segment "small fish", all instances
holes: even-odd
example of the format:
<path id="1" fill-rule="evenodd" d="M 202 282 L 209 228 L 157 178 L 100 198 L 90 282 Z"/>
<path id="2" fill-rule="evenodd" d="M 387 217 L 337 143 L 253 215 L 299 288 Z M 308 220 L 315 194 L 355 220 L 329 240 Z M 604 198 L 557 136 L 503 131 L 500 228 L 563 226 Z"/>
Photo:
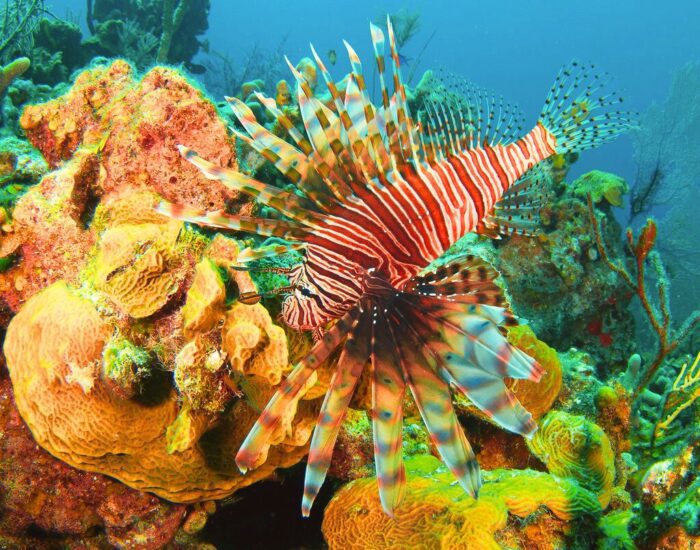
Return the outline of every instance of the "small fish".
<path id="1" fill-rule="evenodd" d="M 331 94 L 334 110 L 319 101 L 302 75 L 290 64 L 298 89 L 299 110 L 305 129 L 304 135 L 270 97 L 256 95 L 279 126 L 287 129 L 293 145 L 268 130 L 241 99 L 229 98 L 230 105 L 244 130 L 234 133 L 272 163 L 295 187 L 294 193 L 208 161 L 182 145 L 180 153 L 208 178 L 247 194 L 280 214 L 276 219 L 237 216 L 219 212 L 199 212 L 185 206 L 162 203 L 159 211 L 181 220 L 201 225 L 282 238 L 306 250 L 303 261 L 288 271 L 281 318 L 292 328 L 324 334 L 275 392 L 236 455 L 236 462 L 243 473 L 257 466 L 279 424 L 311 381 L 317 367 L 339 347 L 339 358 L 311 440 L 302 505 L 302 515 L 308 515 L 329 468 L 338 432 L 364 369 L 370 364 L 375 461 L 380 499 L 384 510 L 391 516 L 401 502 L 405 486 L 402 446 L 403 402 L 409 391 L 443 460 L 464 490 L 476 497 L 482 482 L 478 462 L 452 407 L 451 388 L 461 391 L 496 423 L 510 431 L 531 438 L 538 425 L 504 383 L 504 378 L 539 380 L 544 371 L 535 360 L 506 341 L 501 327 L 517 323 L 497 282 L 498 272 L 482 259 L 471 255 L 460 256 L 433 270 L 427 267 L 465 234 L 478 231 L 491 236 L 534 233 L 533 220 L 546 199 L 540 185 L 541 166 L 552 157 L 597 147 L 627 130 L 633 117 L 617 107 L 622 98 L 605 90 L 606 82 L 592 66 L 571 62 L 561 70 L 549 92 L 535 127 L 523 133 L 522 116 L 515 108 L 473 86 L 463 86 L 464 95 L 446 94 L 440 99 L 427 99 L 415 117 L 409 110 L 391 21 L 387 21 L 391 78 L 385 76 L 385 34 L 378 26 L 370 25 L 382 103 L 371 104 L 360 59 L 346 42 L 352 71 L 342 93 L 312 46 L 312 53 Z M 269 254 L 265 250 L 248 254 L 246 262 Z"/>
<path id="2" fill-rule="evenodd" d="M 329 50 L 327 55 L 330 65 L 333 66 L 336 64 L 337 58 L 337 54 L 335 50 L 336 49 L 333 49 Z"/>

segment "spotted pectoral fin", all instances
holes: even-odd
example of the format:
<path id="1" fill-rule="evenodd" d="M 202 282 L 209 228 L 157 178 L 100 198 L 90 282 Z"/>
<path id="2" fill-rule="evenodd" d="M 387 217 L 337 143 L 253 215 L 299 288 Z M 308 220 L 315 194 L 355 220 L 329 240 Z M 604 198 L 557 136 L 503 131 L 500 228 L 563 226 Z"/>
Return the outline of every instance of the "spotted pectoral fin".
<path id="1" fill-rule="evenodd" d="M 372 407 L 375 465 L 381 503 L 386 513 L 393 516 L 394 511 L 400 504 L 404 496 L 406 477 L 402 451 L 403 404 L 405 389 L 404 375 L 401 370 L 396 348 L 392 338 L 387 321 L 383 315 L 378 313 L 372 332 L 371 351 L 371 360 L 373 372 Z"/>
<path id="2" fill-rule="evenodd" d="M 310 353 L 296 366 L 274 394 L 244 441 L 236 456 L 236 464 L 243 473 L 257 465 L 258 459 L 278 427 L 286 411 L 299 396 L 306 386 L 316 369 L 340 343 L 345 336 L 359 314 L 357 307 L 349 312 L 334 325 L 312 349 Z"/>
<path id="3" fill-rule="evenodd" d="M 520 403 L 513 393 L 505 385 L 503 379 L 496 375 L 486 372 L 481 368 L 476 367 L 463 357 L 454 354 L 446 358 L 446 370 L 456 387 L 475 405 L 495 422 L 502 427 L 514 433 L 529 437 L 536 431 L 537 425 L 532 416 Z"/>
<path id="4" fill-rule="evenodd" d="M 412 345 L 397 346 L 404 375 L 431 438 L 442 458 L 465 491 L 476 497 L 481 486 L 480 470 L 473 451 L 456 417 L 448 384 L 439 374 L 441 367 L 414 323 L 403 317 L 391 327 L 396 341 L 413 342 Z"/>
<path id="5" fill-rule="evenodd" d="M 520 434 L 529 435 L 536 428 L 530 416 L 503 383 L 505 377 L 538 381 L 544 371 L 534 359 L 511 345 L 499 329 L 499 325 L 505 318 L 505 309 L 492 306 L 471 305 L 466 308 L 461 304 L 448 302 L 437 297 L 408 295 L 403 297 L 403 308 L 411 308 L 405 315 L 409 319 L 409 311 L 418 311 L 418 316 L 414 315 L 412 324 L 423 338 L 423 347 L 430 349 L 435 363 L 443 374 L 443 379 L 453 383 L 482 410 L 505 428 Z"/>
<path id="6" fill-rule="evenodd" d="M 319 420 L 313 432 L 305 478 L 302 514 L 308 517 L 312 505 L 324 480 L 332 458 L 335 443 L 358 380 L 368 360 L 370 353 L 371 319 L 364 313 L 355 322 L 342 351 L 319 415 Z"/>

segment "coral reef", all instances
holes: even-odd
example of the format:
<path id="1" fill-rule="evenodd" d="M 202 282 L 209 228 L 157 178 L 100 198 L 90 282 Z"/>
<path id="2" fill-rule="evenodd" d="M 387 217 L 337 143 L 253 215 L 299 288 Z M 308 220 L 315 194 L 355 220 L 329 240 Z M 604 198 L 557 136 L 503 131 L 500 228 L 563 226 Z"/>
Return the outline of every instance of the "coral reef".
<path id="1" fill-rule="evenodd" d="M 403 503 L 392 519 L 382 512 L 374 479 L 360 479 L 350 483 L 337 492 L 326 509 L 322 530 L 330 548 L 499 548 L 500 537 L 514 539 L 516 534 L 502 531 L 508 527 L 509 517 L 530 518 L 546 531 L 557 533 L 563 523 L 599 513 L 600 507 L 595 497 L 572 481 L 529 470 L 518 471 L 498 470 L 485 473 L 485 484 L 477 501 L 468 495 L 454 482 L 452 475 L 436 458 L 429 456 L 417 456 L 406 461 L 408 484 Z M 526 534 L 520 533 L 521 540 L 511 547 L 531 547 L 522 544 Z M 540 507 L 547 507 L 544 514 L 537 512 Z"/>
<path id="2" fill-rule="evenodd" d="M 37 445 L 15 408 L 6 371 L 0 370 L 0 489 L 2 496 L 0 504 L 0 548 L 29 548 L 41 550 L 59 547 L 83 547 L 161 548 L 174 538 L 186 514 L 186 506 L 165 502 L 152 495 L 131 489 L 117 481 L 101 475 L 77 470 L 52 457 Z"/>
<path id="3" fill-rule="evenodd" d="M 584 349 L 596 355 L 609 368 L 626 360 L 632 352 L 633 332 L 633 319 L 627 311 L 630 295 L 623 282 L 610 274 L 608 266 L 601 260 L 588 219 L 585 198 L 580 198 L 576 186 L 565 184 L 558 187 L 559 194 L 541 212 L 544 226 L 541 235 L 534 237 L 513 237 L 498 245 L 496 250 L 490 253 L 503 276 L 515 313 L 528 320 L 538 337 L 557 349 L 565 350 L 573 346 Z M 617 258 L 624 256 L 618 240 L 618 231 L 608 201 L 599 206 L 610 221 L 602 237 L 611 253 Z M 588 190 L 593 186 L 611 185 L 618 193 L 622 185 L 617 177 L 596 172 L 579 177 L 580 189 Z M 600 196 L 604 197 L 604 187 L 600 187 Z"/>
<path id="4" fill-rule="evenodd" d="M 629 193 L 629 187 L 624 179 L 614 174 L 603 172 L 598 170 L 594 170 L 583 175 L 577 179 L 571 184 L 575 196 L 585 199 L 590 194 L 594 204 L 600 203 L 603 199 L 613 206 L 620 207 L 623 205 L 623 195 Z"/>
<path id="5" fill-rule="evenodd" d="M 608 437 L 600 427 L 584 418 L 559 411 L 552 411 L 540 421 L 538 430 L 528 444 L 533 453 L 546 463 L 549 471 L 556 476 L 574 479 L 583 487 L 596 494 L 603 509 L 607 507 L 610 501 L 615 475 L 614 457 Z"/>
<path id="6" fill-rule="evenodd" d="M 102 381 L 101 374 L 113 359 L 111 350 L 105 358 L 102 354 L 118 320 L 101 312 L 108 297 L 91 294 L 84 296 L 64 283 L 57 282 L 29 299 L 9 325 L 5 342 L 5 351 L 18 408 L 37 441 L 54 455 L 79 468 L 106 473 L 134 487 L 149 491 L 174 501 L 189 502 L 226 496 L 236 489 L 268 476 L 275 467 L 293 464 L 303 456 L 315 415 L 313 407 L 301 407 L 296 416 L 294 409 L 282 425 L 276 443 L 284 443 L 261 458 L 264 463 L 252 476 L 242 476 L 231 459 L 255 419 L 256 411 L 241 399 L 229 393 L 220 375 L 226 376 L 221 352 L 217 363 L 211 365 L 197 338 L 183 345 L 174 360 L 175 382 L 184 404 L 194 410 L 206 410 L 213 414 L 222 413 L 226 402 L 235 401 L 229 411 L 219 419 L 216 437 L 191 438 L 187 445 L 170 443 L 168 453 L 165 436 L 178 414 L 178 397 L 152 367 L 147 383 L 149 391 L 140 399 L 125 400 Z M 279 383 L 279 371 L 287 367 L 286 346 L 264 344 L 280 339 L 266 334 L 260 326 L 257 339 L 247 343 L 254 348 L 263 342 L 260 351 L 266 362 L 255 356 L 258 372 L 267 366 Z M 268 398 L 273 385 L 257 382 L 256 391 L 247 396 L 244 385 L 240 396 Z M 178 439 L 170 430 L 169 439 Z M 274 353 L 264 355 L 269 346 Z"/>
<path id="7" fill-rule="evenodd" d="M 639 486 L 640 500 L 637 511 L 630 521 L 630 530 L 635 541 L 642 543 L 656 541 L 656 548 L 682 548 L 682 541 L 687 541 L 687 548 L 692 548 L 700 542 L 700 480 L 697 475 L 700 462 L 700 447 L 697 442 L 681 451 L 677 456 L 654 463 L 646 471 Z M 664 541 L 677 541 L 678 546 L 663 546 Z"/>
<path id="8" fill-rule="evenodd" d="M 181 142 L 206 150 L 223 165 L 235 165 L 235 157 L 224 125 L 217 116 L 214 107 L 175 70 L 155 67 L 139 81 L 134 79 L 131 67 L 121 60 L 107 66 L 100 66 L 79 75 L 72 89 L 63 96 L 44 104 L 27 107 L 21 119 L 29 138 L 41 152 L 51 167 L 61 166 L 47 175 L 18 200 L 14 207 L 11 224 L 12 247 L 3 246 L 4 256 L 13 253 L 22 259 L 13 268 L 0 274 L 0 294 L 10 309 L 16 311 L 23 300 L 60 278 L 75 282 L 99 231 L 105 227 L 90 224 L 97 203 L 107 204 L 120 196 L 140 190 L 159 194 L 133 201 L 123 210 L 143 213 L 153 207 L 161 197 L 172 199 L 183 197 L 202 208 L 221 208 L 238 196 L 219 184 L 209 182 L 180 157 L 175 146 Z M 116 279 L 102 282 L 119 293 L 117 286 L 130 284 L 125 278 L 139 268 L 157 271 L 158 251 L 154 249 L 137 264 L 122 272 L 114 265 Z M 136 231 L 126 219 L 104 243 L 112 242 L 128 256 L 128 245 L 116 241 Z M 110 266 L 102 265 L 103 276 L 109 276 Z M 143 218 L 139 223 L 150 222 L 151 218 Z M 151 226 L 151 233 L 161 231 Z M 110 257 L 109 262 L 120 261 Z"/>
<path id="9" fill-rule="evenodd" d="M 191 70 L 199 72 L 200 67 L 191 61 L 204 44 L 197 38 L 207 30 L 210 0 L 159 0 L 152 2 L 141 2 L 137 0 L 88 0 L 88 23 L 92 36 L 84 41 L 84 46 L 94 55 L 126 57 L 142 68 L 155 63 L 183 63 Z"/>
<path id="10" fill-rule="evenodd" d="M 13 81 L 27 71 L 31 64 L 30 59 L 26 57 L 20 57 L 3 67 L 0 67 L 0 98 L 4 94 L 6 90 Z"/>
<path id="11" fill-rule="evenodd" d="M 11 205 L 3 231 L 3 250 L 18 259 L 0 274 L 5 308 L 16 313 L 8 325 L 4 348 L 17 407 L 37 443 L 64 462 L 79 469 L 107 474 L 130 486 L 176 502 L 192 503 L 226 496 L 303 459 L 324 388 L 303 395 L 284 420 L 252 475 L 242 476 L 232 459 L 260 410 L 290 367 L 285 333 L 262 307 L 233 303 L 237 294 L 256 290 L 248 274 L 230 269 L 240 252 L 236 241 L 219 235 L 212 239 L 156 213 L 153 208 L 161 198 L 185 197 L 204 208 L 235 207 L 236 194 L 205 180 L 179 157 L 175 145 L 181 141 L 217 154 L 222 164 L 235 164 L 231 141 L 213 106 L 175 70 L 156 67 L 137 82 L 128 63 L 118 61 L 83 72 L 66 95 L 42 105 L 28 107 L 21 119 L 29 137 L 38 147 L 52 169 Z M 113 501 L 110 512 L 86 514 L 86 522 L 73 529 L 57 524 L 56 533 L 81 535 L 95 527 L 104 529 L 111 545 L 127 544 L 138 535 L 153 548 L 171 541 L 183 521 L 184 537 L 200 530 L 207 516 L 201 510 L 161 504 L 154 497 L 122 488 L 131 497 Z M 22 158 L 6 156 L 7 177 L 20 180 L 30 167 Z M 76 491 L 73 511 L 100 504 L 101 493 L 97 489 L 93 500 Z M 29 541 L 31 520 L 27 519 L 10 532 L 15 541 Z M 23 500 L 25 479 L 18 481 L 16 509 L 29 505 Z M 111 515 L 123 513 L 150 523 L 111 519 Z M 41 529 L 52 530 L 50 523 L 39 523 Z"/>
<path id="12" fill-rule="evenodd" d="M 116 61 L 109 66 L 100 66 L 82 73 L 76 79 L 70 91 L 56 100 L 40 105 L 27 107 L 22 116 L 21 123 L 29 139 L 42 153 L 52 167 L 67 159 L 79 157 L 81 152 L 97 160 L 98 176 L 93 185 L 99 193 L 106 195 L 129 188 L 147 188 L 170 200 L 181 200 L 194 205 L 211 209 L 222 208 L 231 195 L 223 186 L 206 181 L 193 167 L 180 158 L 176 145 L 184 141 L 191 147 L 199 148 L 222 166 L 230 166 L 235 162 L 231 144 L 224 125 L 218 118 L 213 106 L 175 70 L 159 67 L 152 69 L 139 81 L 135 80 L 132 68 L 123 61 Z"/>
<path id="13" fill-rule="evenodd" d="M 634 393 L 635 397 L 649 384 L 666 357 L 674 351 L 700 324 L 700 310 L 695 310 L 676 330 L 671 323 L 669 281 L 659 255 L 653 251 L 657 236 L 656 222 L 650 217 L 635 240 L 631 227 L 626 230 L 627 245 L 634 257 L 634 271 L 630 272 L 623 266 L 611 259 L 601 236 L 600 223 L 595 216 L 592 204 L 593 200 L 589 195 L 589 214 L 594 232 L 597 247 L 603 261 L 636 295 L 657 341 L 655 356 L 640 374 Z M 656 276 L 657 292 L 656 304 L 652 302 L 652 294 L 647 288 L 646 272 L 647 262 L 653 267 Z"/>

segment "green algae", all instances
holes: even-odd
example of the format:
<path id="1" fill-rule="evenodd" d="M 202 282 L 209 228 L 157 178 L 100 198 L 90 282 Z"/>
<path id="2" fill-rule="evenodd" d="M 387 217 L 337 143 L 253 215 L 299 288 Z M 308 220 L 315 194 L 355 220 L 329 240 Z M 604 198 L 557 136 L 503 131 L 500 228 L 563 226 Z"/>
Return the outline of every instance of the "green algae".
<path id="1" fill-rule="evenodd" d="M 614 174 L 597 170 L 593 170 L 581 176 L 571 184 L 574 191 L 574 195 L 583 198 L 590 194 L 594 204 L 600 203 L 604 199 L 612 205 L 619 207 L 623 205 L 623 195 L 629 193 L 629 187 L 624 179 Z"/>
<path id="2" fill-rule="evenodd" d="M 103 351 L 102 369 L 104 377 L 128 393 L 132 393 L 134 386 L 138 385 L 150 372 L 151 355 L 146 350 L 137 346 L 124 337 L 115 335 L 107 343 Z"/>

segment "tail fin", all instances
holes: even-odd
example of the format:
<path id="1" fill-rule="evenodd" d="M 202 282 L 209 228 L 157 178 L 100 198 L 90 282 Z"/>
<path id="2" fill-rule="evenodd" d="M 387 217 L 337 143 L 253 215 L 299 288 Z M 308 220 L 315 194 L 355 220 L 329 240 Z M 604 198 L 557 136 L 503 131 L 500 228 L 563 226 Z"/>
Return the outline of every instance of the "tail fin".
<path id="1" fill-rule="evenodd" d="M 623 102 L 623 98 L 614 91 L 606 89 L 609 82 L 607 74 L 597 73 L 594 64 L 583 64 L 573 61 L 561 69 L 546 99 L 539 121 L 556 139 L 556 153 L 575 152 L 596 147 L 614 139 L 631 127 L 636 113 L 620 110 L 617 106 Z"/>

